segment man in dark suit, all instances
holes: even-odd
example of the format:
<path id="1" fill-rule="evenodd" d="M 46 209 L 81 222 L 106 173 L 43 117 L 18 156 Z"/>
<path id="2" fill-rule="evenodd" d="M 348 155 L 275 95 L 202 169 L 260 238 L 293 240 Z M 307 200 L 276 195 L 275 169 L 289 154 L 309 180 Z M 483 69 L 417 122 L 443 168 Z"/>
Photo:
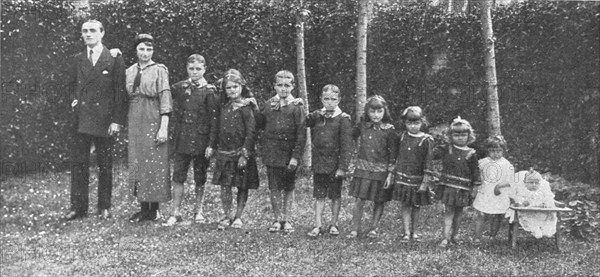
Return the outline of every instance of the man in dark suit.
<path id="1" fill-rule="evenodd" d="M 98 202 L 98 214 L 104 218 L 110 218 L 112 187 L 112 157 L 113 135 L 117 135 L 127 116 L 127 96 L 125 88 L 125 71 L 124 62 L 121 56 L 113 57 L 102 43 L 104 32 L 103 24 L 96 20 L 89 20 L 82 25 L 82 37 L 87 47 L 85 51 L 74 56 L 72 78 L 76 86 L 75 97 L 71 104 L 75 117 L 75 124 L 72 136 L 73 140 L 71 162 L 71 208 L 63 219 L 72 220 L 87 216 L 89 197 L 89 176 L 90 150 L 93 143 L 95 147 L 99 169 Z"/>

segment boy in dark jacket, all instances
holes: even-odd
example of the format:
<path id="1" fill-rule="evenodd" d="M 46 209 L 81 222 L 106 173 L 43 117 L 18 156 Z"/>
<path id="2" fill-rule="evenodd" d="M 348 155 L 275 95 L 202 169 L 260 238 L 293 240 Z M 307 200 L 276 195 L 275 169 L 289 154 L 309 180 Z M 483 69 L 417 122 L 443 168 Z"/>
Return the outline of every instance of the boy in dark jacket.
<path id="1" fill-rule="evenodd" d="M 340 99 L 340 91 L 338 87 L 330 84 L 325 86 L 322 91 L 321 100 L 324 108 L 312 112 L 307 116 L 306 125 L 311 128 L 312 148 L 312 165 L 314 188 L 313 195 L 316 199 L 314 207 L 316 227 L 307 235 L 314 237 L 323 232 L 322 227 L 322 214 L 325 204 L 326 198 L 332 199 L 332 222 L 328 230 L 331 235 L 339 235 L 339 230 L 337 224 L 339 214 L 341 206 L 341 199 L 342 179 L 347 171 L 350 162 L 351 148 L 351 128 L 350 116 L 342 111 L 338 106 Z"/>
<path id="2" fill-rule="evenodd" d="M 271 202 L 275 218 L 269 229 L 270 233 L 282 230 L 287 233 L 293 232 L 294 228 L 288 220 L 288 208 L 292 206 L 293 194 L 295 187 L 295 174 L 298 166 L 298 162 L 302 157 L 306 140 L 305 115 L 300 99 L 294 98 L 291 93 L 294 88 L 294 75 L 288 71 L 281 71 L 276 74 L 274 86 L 277 95 L 268 100 L 263 111 L 257 115 L 257 129 L 265 129 L 262 138 L 262 161 L 267 166 L 267 171 Z"/>
<path id="3" fill-rule="evenodd" d="M 164 225 L 170 226 L 182 221 L 180 207 L 184 194 L 184 183 L 187 178 L 188 169 L 192 160 L 194 165 L 194 176 L 196 189 L 196 205 L 194 218 L 195 222 L 205 222 L 202 211 L 204 188 L 207 177 L 207 169 L 209 165 L 209 159 L 216 145 L 218 109 L 218 102 L 216 98 L 216 87 L 207 83 L 203 76 L 206 70 L 206 63 L 204 57 L 198 54 L 194 54 L 188 57 L 186 67 L 189 78 L 172 85 L 172 91 L 175 102 L 175 132 L 174 136 L 175 146 L 173 181 L 173 208 L 171 216 Z"/>

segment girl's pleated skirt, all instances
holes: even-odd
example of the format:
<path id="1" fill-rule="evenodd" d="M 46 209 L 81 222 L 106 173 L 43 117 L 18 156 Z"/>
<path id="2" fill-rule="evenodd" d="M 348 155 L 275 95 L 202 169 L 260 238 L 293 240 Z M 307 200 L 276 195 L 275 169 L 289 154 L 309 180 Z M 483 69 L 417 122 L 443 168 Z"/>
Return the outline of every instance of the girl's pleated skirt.
<path id="1" fill-rule="evenodd" d="M 354 177 L 350 185 L 349 195 L 363 200 L 367 200 L 375 202 L 386 202 L 391 200 L 391 188 L 387 189 L 383 189 L 384 181 L 372 180 L 358 177 Z"/>

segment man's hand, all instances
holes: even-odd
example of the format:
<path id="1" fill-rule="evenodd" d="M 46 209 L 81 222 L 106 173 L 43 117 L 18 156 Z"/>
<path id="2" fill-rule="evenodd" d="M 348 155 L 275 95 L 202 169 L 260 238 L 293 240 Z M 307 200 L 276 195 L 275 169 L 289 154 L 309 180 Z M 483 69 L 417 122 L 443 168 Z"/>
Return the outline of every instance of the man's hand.
<path id="1" fill-rule="evenodd" d="M 208 160 L 213 154 L 213 148 L 209 147 L 207 147 L 205 151 L 205 156 Z"/>
<path id="2" fill-rule="evenodd" d="M 111 123 L 108 129 L 108 133 L 111 137 L 113 135 L 117 135 L 120 131 L 120 125 L 116 123 Z M 76 99 L 75 101 L 77 101 Z"/>
<path id="3" fill-rule="evenodd" d="M 110 54 L 113 58 L 117 57 L 118 55 L 122 55 L 122 53 L 119 48 L 114 48 L 109 50 Z"/>
<path id="4" fill-rule="evenodd" d="M 335 173 L 335 178 L 344 178 L 345 176 L 345 171 L 341 169 L 337 169 Z"/>
<path id="5" fill-rule="evenodd" d="M 295 171 L 297 169 L 298 163 L 297 159 L 293 158 L 291 158 L 287 167 L 288 170 L 291 171 Z"/>

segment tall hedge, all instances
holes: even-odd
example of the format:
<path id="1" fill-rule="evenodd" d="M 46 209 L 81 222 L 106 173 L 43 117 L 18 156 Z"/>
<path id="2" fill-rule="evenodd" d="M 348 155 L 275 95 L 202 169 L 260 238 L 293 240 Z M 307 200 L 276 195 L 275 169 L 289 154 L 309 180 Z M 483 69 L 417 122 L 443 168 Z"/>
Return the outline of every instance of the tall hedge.
<path id="1" fill-rule="evenodd" d="M 185 78 L 184 59 L 192 53 L 202 53 L 208 60 L 208 80 L 215 80 L 226 68 L 238 68 L 245 74 L 259 99 L 266 100 L 271 94 L 272 75 L 279 69 L 295 69 L 294 17 L 291 7 L 278 3 L 271 5 L 251 0 L 154 1 L 147 4 L 143 1 L 115 2 L 93 6 L 88 12 L 77 12 L 64 1 L 2 1 L 2 93 L 0 125 L 2 174 L 62 168 L 68 156 L 71 123 L 68 102 L 73 87 L 64 81 L 69 58 L 84 46 L 80 38 L 80 25 L 89 17 L 101 19 L 106 29 L 105 45 L 122 49 L 127 64 L 134 63 L 133 38 L 137 33 L 150 32 L 156 39 L 155 60 L 168 66 L 172 83 Z M 509 158 L 520 168 L 531 166 L 588 182 L 598 182 L 599 52 L 599 15 L 597 3 L 531 1 L 493 10 L 502 129 L 509 143 Z M 432 124 L 442 124 L 459 115 L 471 121 L 482 139 L 485 135 L 485 101 L 482 83 L 484 74 L 479 20 L 476 14 L 454 15 L 437 8 L 424 5 L 406 6 L 390 4 L 376 6 L 369 31 L 368 92 L 380 94 L 389 100 L 396 118 L 406 105 L 423 105 Z M 309 1 L 308 8 L 311 12 L 305 35 L 307 78 L 311 107 L 319 108 L 318 91 L 327 83 L 338 84 L 343 92 L 342 108 L 354 111 L 354 91 L 357 2 L 352 0 L 340 1 Z M 125 157 L 122 135 L 118 156 Z"/>

